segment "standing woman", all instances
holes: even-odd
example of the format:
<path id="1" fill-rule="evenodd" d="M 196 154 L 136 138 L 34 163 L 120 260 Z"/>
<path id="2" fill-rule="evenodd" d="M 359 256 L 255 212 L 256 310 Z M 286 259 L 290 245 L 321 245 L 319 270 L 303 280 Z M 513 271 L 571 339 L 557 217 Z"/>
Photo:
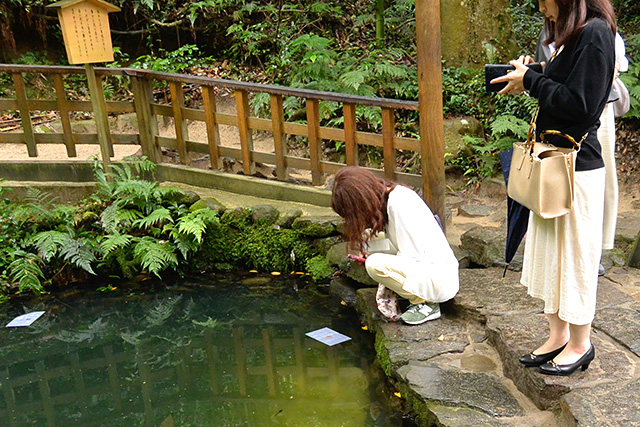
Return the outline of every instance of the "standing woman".
<path id="1" fill-rule="evenodd" d="M 520 358 L 520 362 L 526 366 L 538 366 L 542 373 L 553 375 L 570 375 L 579 368 L 586 370 L 596 354 L 590 339 L 591 323 L 595 314 L 598 268 L 602 244 L 605 172 L 597 131 L 614 76 L 616 22 L 613 8 L 609 0 L 539 0 L 539 9 L 546 17 L 545 26 L 549 36 L 545 43 L 555 43 L 556 53 L 546 65 L 542 74 L 528 69 L 525 64 L 533 61 L 527 56 L 510 62 L 517 70 L 492 82 L 509 82 L 500 93 L 515 94 L 528 90 L 539 102 L 537 132 L 556 130 L 572 136 L 578 142 L 587 134 L 577 155 L 576 165 L 574 206 L 569 214 L 555 219 L 544 219 L 534 214 L 530 215 L 521 283 L 527 287 L 530 295 L 544 300 L 544 309 L 550 328 L 549 338 L 530 354 Z M 560 146 L 569 146 L 563 138 L 547 138 L 548 142 Z"/>
<path id="2" fill-rule="evenodd" d="M 344 220 L 344 236 L 353 248 L 363 253 L 368 252 L 369 242 L 384 231 L 392 253 L 373 253 L 366 258 L 365 266 L 369 275 L 376 281 L 397 294 L 409 300 L 410 306 L 400 318 L 407 324 L 420 324 L 440 317 L 439 303 L 452 299 L 459 289 L 457 260 L 442 230 L 426 204 L 413 190 L 398 184 L 379 178 L 367 169 L 356 167 L 345 167 L 336 173 L 332 191 L 332 207 Z"/>

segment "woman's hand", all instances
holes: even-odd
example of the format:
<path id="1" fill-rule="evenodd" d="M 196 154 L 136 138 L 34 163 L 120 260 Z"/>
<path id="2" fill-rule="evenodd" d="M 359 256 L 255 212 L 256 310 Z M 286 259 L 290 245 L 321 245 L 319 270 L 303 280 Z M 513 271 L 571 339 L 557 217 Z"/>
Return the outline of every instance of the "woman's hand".
<path id="1" fill-rule="evenodd" d="M 515 66 L 515 70 L 511 71 L 507 75 L 491 80 L 490 84 L 507 82 L 507 86 L 497 93 L 501 94 L 516 94 L 521 93 L 525 90 L 523 81 L 525 73 L 529 70 L 526 64 L 532 63 L 533 59 L 529 56 L 521 56 L 516 60 L 509 61 L 511 65 Z"/>

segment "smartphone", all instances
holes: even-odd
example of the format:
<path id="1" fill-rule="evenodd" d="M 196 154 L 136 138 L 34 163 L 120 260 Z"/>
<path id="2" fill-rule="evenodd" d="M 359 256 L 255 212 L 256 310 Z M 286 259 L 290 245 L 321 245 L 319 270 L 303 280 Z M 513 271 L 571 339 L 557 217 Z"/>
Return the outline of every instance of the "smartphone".
<path id="1" fill-rule="evenodd" d="M 347 254 L 347 257 L 353 260 L 358 261 L 364 263 L 366 262 L 366 259 L 363 257 L 358 256 L 353 254 Z"/>
<path id="2" fill-rule="evenodd" d="M 485 64 L 485 89 L 487 93 L 497 92 L 501 90 L 506 86 L 507 82 L 492 84 L 491 85 L 490 81 L 498 77 L 504 76 L 510 71 L 515 70 L 515 67 L 513 65 L 503 64 Z M 542 63 L 531 63 L 526 66 L 539 73 L 543 72 Z"/>

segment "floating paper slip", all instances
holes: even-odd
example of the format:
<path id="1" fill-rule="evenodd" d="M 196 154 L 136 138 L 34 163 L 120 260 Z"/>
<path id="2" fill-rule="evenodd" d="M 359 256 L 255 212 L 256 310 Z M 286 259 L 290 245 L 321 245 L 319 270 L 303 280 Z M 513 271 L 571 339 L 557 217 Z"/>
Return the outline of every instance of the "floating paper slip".
<path id="1" fill-rule="evenodd" d="M 347 336 L 326 327 L 321 329 L 307 333 L 306 335 L 327 345 L 332 346 L 352 339 Z"/>
<path id="2" fill-rule="evenodd" d="M 37 312 L 26 313 L 28 314 L 21 315 L 13 319 L 10 323 L 5 326 L 8 327 L 16 327 L 29 326 L 45 313 L 45 311 L 35 311 Z"/>

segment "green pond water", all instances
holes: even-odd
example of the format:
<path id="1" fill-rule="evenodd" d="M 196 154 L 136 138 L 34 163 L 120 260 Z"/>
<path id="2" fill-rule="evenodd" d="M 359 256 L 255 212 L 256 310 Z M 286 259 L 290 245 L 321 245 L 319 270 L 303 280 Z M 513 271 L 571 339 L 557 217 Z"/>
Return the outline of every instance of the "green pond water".
<path id="1" fill-rule="evenodd" d="M 220 276 L 169 285 L 131 285 L 105 292 L 87 290 L 27 299 L 0 307 L 0 324 L 5 325 L 16 316 L 33 311 L 47 312 L 29 327 L 1 328 L 0 349 L 0 425 L 5 426 L 252 426 L 402 426 L 401 417 L 387 414 L 382 403 L 379 369 L 373 366 L 374 354 L 371 334 L 362 330 L 353 310 L 343 306 L 323 289 L 312 289 L 301 276 Z M 329 347 L 304 335 L 308 332 L 327 326 L 350 337 L 351 341 Z"/>

